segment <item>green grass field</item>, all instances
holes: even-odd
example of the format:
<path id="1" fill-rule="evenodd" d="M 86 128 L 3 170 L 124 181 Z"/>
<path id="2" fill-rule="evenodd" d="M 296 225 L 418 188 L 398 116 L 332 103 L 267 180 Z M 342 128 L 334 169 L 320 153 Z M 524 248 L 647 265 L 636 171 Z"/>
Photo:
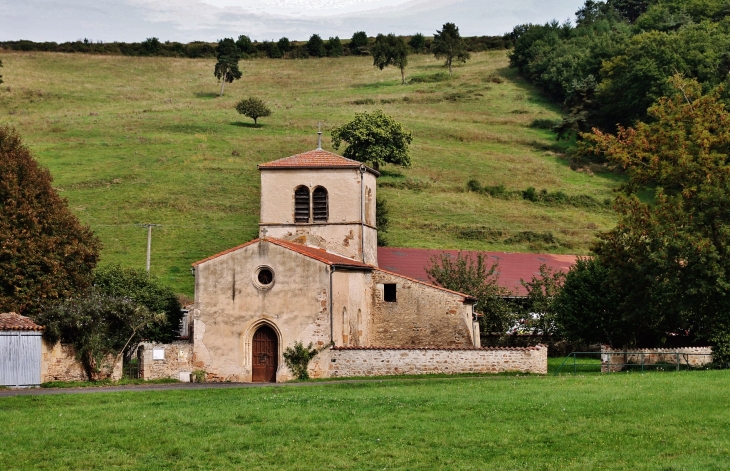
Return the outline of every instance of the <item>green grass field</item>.
<path id="1" fill-rule="evenodd" d="M 412 83 L 402 86 L 398 69 L 376 70 L 368 57 L 300 60 L 259 60 L 242 62 L 243 79 L 226 86 L 226 95 L 218 98 L 212 60 L 2 52 L 4 84 L 0 88 L 0 114 L 3 123 L 15 126 L 39 160 L 52 171 L 57 189 L 67 198 L 73 211 L 101 237 L 104 245 L 102 263 L 119 262 L 126 266 L 144 267 L 146 231 L 137 224 L 158 223 L 153 236 L 152 271 L 181 293 L 193 294 L 189 263 L 253 238 L 258 233 L 259 179 L 257 164 L 315 148 L 317 123 L 323 122 L 326 149 L 331 149 L 328 130 L 353 118 L 356 112 L 381 108 L 413 131 L 412 169 L 384 168 L 379 191 L 389 202 L 391 217 L 390 246 L 570 253 L 585 254 L 597 230 L 611 228 L 616 219 L 611 210 L 537 204 L 518 199 L 499 199 L 465 191 L 467 181 L 473 178 L 485 185 L 505 185 L 509 191 L 533 187 L 605 200 L 619 183 L 619 176 L 572 171 L 550 132 L 528 126 L 536 119 L 559 119 L 558 110 L 509 69 L 505 51 L 475 54 L 449 81 L 440 62 L 431 56 L 413 56 L 406 72 Z M 235 102 L 252 94 L 267 101 L 275 113 L 258 128 L 234 111 Z"/>
<path id="2" fill-rule="evenodd" d="M 349 469 L 356 470 L 482 470 L 487 469 L 510 470 L 726 470 L 730 461 L 730 376 L 724 371 L 545 377 L 535 376 L 402 380 L 346 384 L 338 383 L 264 388 L 110 393 L 0 398 L 0 469 L 247 469 L 276 470 Z"/>

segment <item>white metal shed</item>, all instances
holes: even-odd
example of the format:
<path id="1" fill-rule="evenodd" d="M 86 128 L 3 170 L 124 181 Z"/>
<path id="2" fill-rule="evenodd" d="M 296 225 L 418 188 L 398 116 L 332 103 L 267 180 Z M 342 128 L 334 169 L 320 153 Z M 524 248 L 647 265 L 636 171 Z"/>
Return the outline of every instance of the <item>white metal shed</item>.
<path id="1" fill-rule="evenodd" d="M 42 332 L 44 328 L 36 324 L 30 319 L 15 313 L 0 313 L 0 386 L 20 387 L 36 386 L 41 384 L 41 356 Z"/>

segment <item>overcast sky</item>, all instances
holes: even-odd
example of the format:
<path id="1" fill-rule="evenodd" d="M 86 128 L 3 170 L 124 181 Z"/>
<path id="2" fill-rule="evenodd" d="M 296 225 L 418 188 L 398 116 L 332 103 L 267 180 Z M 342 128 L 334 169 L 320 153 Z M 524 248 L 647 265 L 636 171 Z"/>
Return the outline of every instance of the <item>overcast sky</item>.
<path id="1" fill-rule="evenodd" d="M 86 38 L 95 41 L 140 41 L 153 36 L 163 40 L 187 42 L 195 40 L 216 41 L 221 38 L 246 34 L 257 40 L 277 40 L 283 36 L 297 40 L 307 40 L 314 32 L 325 38 L 337 35 L 348 39 L 353 32 L 363 30 L 372 36 L 381 33 L 412 34 L 418 31 L 430 36 L 446 22 L 456 23 L 463 35 L 501 35 L 521 23 L 542 23 L 552 20 L 573 20 L 575 11 L 583 4 L 584 0 L 0 0 L 0 40 L 69 41 Z"/>

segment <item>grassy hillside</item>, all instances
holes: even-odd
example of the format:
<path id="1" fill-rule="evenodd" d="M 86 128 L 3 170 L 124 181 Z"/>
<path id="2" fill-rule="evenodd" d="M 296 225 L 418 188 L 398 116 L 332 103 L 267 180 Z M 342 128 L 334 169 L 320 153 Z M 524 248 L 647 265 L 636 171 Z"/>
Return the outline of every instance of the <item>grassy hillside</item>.
<path id="1" fill-rule="evenodd" d="M 570 170 L 550 132 L 528 127 L 536 119 L 558 119 L 559 113 L 508 67 L 505 51 L 477 54 L 449 80 L 439 62 L 431 56 L 412 56 L 407 73 L 411 83 L 402 87 L 398 69 L 376 70 L 368 57 L 298 60 L 261 60 L 242 62 L 243 79 L 227 86 L 225 97 L 217 97 L 219 86 L 212 75 L 214 60 L 24 53 L 2 53 L 5 83 L 0 90 L 0 121 L 16 127 L 39 160 L 53 172 L 54 183 L 75 213 L 95 230 L 104 243 L 102 263 L 119 262 L 127 266 L 144 267 L 146 231 L 137 224 L 150 222 L 163 225 L 153 231 L 152 271 L 180 292 L 193 294 L 189 263 L 248 240 L 257 234 L 259 186 L 257 164 L 315 148 L 317 123 L 322 122 L 326 137 L 324 147 L 331 151 L 328 129 L 352 119 L 355 112 L 381 108 L 413 131 L 412 169 L 384 168 L 379 193 L 389 201 L 391 220 L 390 245 L 397 246 L 573 253 L 585 253 L 596 231 L 613 226 L 615 216 L 607 209 L 533 203 L 518 197 L 503 199 L 466 191 L 467 180 L 476 179 L 485 185 L 504 185 L 509 190 L 523 190 L 530 186 L 574 195 L 589 195 L 601 201 L 611 197 L 618 180 L 612 175 L 591 175 Z M 235 102 L 252 94 L 268 102 L 275 113 L 258 128 L 234 111 Z"/>

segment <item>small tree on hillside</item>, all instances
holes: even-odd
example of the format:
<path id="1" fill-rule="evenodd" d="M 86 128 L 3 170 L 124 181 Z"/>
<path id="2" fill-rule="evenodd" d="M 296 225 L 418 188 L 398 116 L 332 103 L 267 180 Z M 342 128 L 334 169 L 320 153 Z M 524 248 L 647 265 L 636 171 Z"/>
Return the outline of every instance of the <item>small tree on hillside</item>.
<path id="1" fill-rule="evenodd" d="M 368 47 L 368 38 L 367 34 L 363 31 L 359 31 L 354 33 L 349 44 L 349 49 L 353 55 L 365 55 L 369 54 L 367 47 Z"/>
<path id="2" fill-rule="evenodd" d="M 349 144 L 343 153 L 345 157 L 361 162 L 370 164 L 377 170 L 380 165 L 388 163 L 409 168 L 411 164 L 408 149 L 412 139 L 412 133 L 408 131 L 398 122 L 380 110 L 370 113 L 357 113 L 354 120 L 332 130 L 332 139 L 334 148 L 338 149 L 343 140 Z"/>
<path id="3" fill-rule="evenodd" d="M 282 51 L 281 52 L 285 54 L 291 50 L 291 43 L 289 39 L 285 37 L 281 37 L 277 43 L 278 48 Z"/>
<path id="4" fill-rule="evenodd" d="M 337 36 L 333 37 L 330 37 L 327 46 L 327 55 L 330 57 L 341 57 L 343 54 L 343 47 L 340 38 Z"/>
<path id="5" fill-rule="evenodd" d="M 306 48 L 310 56 L 319 57 L 326 57 L 326 50 L 324 42 L 320 36 L 316 34 L 313 34 L 307 43 Z"/>
<path id="6" fill-rule="evenodd" d="M 457 257 L 453 257 L 449 254 L 443 254 L 432 258 L 426 272 L 431 280 L 439 285 L 449 289 L 470 295 L 477 299 L 476 310 L 484 316 L 480 319 L 483 333 L 493 332 L 506 333 L 516 322 L 518 318 L 509 304 L 503 298 L 509 295 L 509 291 L 499 286 L 499 278 L 498 265 L 495 261 L 490 267 L 487 259 L 480 253 L 475 255 L 458 253 Z"/>
<path id="7" fill-rule="evenodd" d="M 1 74 L 0 76 L 0 84 L 4 83 L 3 82 L 3 79 Z M 0 67 L 3 67 L 2 60 L 0 60 Z"/>
<path id="8" fill-rule="evenodd" d="M 426 44 L 425 36 L 421 33 L 417 33 L 412 36 L 408 43 L 414 53 L 420 53 L 424 52 Z"/>
<path id="9" fill-rule="evenodd" d="M 60 198 L 52 186 L 52 179 L 49 172 L 39 166 L 14 130 L 9 127 L 0 127 L 0 312 L 12 311 L 32 316 L 45 304 L 55 299 L 69 297 L 87 288 L 91 284 L 93 270 L 98 260 L 101 243 L 88 226 L 83 226 L 69 209 L 66 200 Z"/>
<path id="10" fill-rule="evenodd" d="M 450 76 L 452 73 L 452 65 L 454 61 L 465 63 L 471 57 L 464 41 L 461 37 L 458 28 L 454 23 L 446 23 L 441 30 L 436 32 L 431 46 L 431 50 L 437 59 L 445 59 L 445 66 L 448 67 Z"/>
<path id="11" fill-rule="evenodd" d="M 254 55 L 258 52 L 255 46 L 251 40 L 247 35 L 240 35 L 236 41 L 236 45 L 241 53 L 243 58 L 247 58 L 250 55 Z"/>
<path id="12" fill-rule="evenodd" d="M 401 72 L 402 84 L 405 84 L 405 79 L 404 70 L 408 62 L 408 48 L 405 41 L 402 37 L 398 37 L 391 33 L 386 36 L 382 34 L 378 35 L 371 49 L 373 57 L 373 65 L 382 70 L 386 67 L 392 65 L 398 67 Z"/>
<path id="13" fill-rule="evenodd" d="M 261 117 L 266 117 L 271 115 L 271 111 L 261 99 L 254 97 L 249 97 L 248 99 L 242 100 L 237 103 L 236 108 L 237 112 L 254 120 L 255 125 L 257 125 L 257 119 Z"/>
<path id="14" fill-rule="evenodd" d="M 164 322 L 164 312 L 155 313 L 128 298 L 110 296 L 93 288 L 82 295 L 59 301 L 45 308 L 34 320 L 45 327 L 45 337 L 52 342 L 62 341 L 74 346 L 87 371 L 89 379 L 96 381 L 108 378 L 111 374 L 114 366 L 121 358 L 126 348 L 138 341 L 146 330 L 155 325 Z M 111 354 L 115 361 L 106 361 Z"/>
<path id="15" fill-rule="evenodd" d="M 148 38 L 143 42 L 141 43 L 143 55 L 150 56 L 154 56 L 158 54 L 161 48 L 161 44 L 158 38 L 152 37 L 153 38 Z"/>
<path id="16" fill-rule="evenodd" d="M 219 41 L 217 51 L 217 62 L 214 70 L 214 74 L 221 82 L 221 86 L 220 97 L 224 92 L 224 87 L 226 82 L 231 83 L 235 80 L 241 78 L 242 73 L 239 69 L 238 65 L 241 55 L 240 50 L 232 38 L 226 38 Z"/>

